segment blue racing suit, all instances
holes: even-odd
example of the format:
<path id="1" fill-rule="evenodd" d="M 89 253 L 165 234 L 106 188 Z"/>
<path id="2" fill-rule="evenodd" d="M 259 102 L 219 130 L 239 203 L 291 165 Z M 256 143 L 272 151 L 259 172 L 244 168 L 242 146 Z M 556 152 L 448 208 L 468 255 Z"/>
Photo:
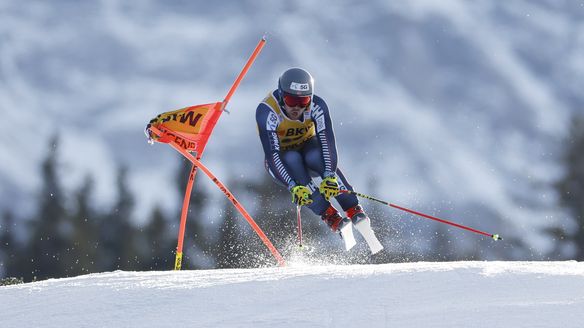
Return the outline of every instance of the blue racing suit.
<path id="1" fill-rule="evenodd" d="M 283 106 L 279 101 L 278 90 L 274 90 L 259 104 L 256 110 L 256 120 L 259 134 L 265 155 L 265 166 L 270 175 L 280 184 L 290 189 L 297 185 L 307 186 L 312 192 L 311 198 L 314 202 L 308 206 L 316 215 L 322 215 L 330 205 L 319 191 L 318 185 L 313 182 L 312 177 L 324 177 L 337 176 L 340 189 L 353 190 L 340 169 L 337 166 L 337 153 L 333 128 L 327 104 L 324 100 L 316 95 L 312 96 L 312 101 L 299 120 L 292 120 L 286 116 Z M 352 194 L 342 193 L 335 198 L 344 211 L 357 205 L 359 200 Z"/>

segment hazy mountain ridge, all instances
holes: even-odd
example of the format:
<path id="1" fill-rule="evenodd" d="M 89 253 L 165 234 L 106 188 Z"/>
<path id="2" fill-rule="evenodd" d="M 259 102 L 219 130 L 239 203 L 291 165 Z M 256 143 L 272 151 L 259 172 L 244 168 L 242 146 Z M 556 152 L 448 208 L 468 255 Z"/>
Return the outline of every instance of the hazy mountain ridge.
<path id="1" fill-rule="evenodd" d="M 160 112 L 195 104 L 221 100 L 258 39 L 266 32 L 269 42 L 230 104 L 231 114 L 222 116 L 203 158 L 219 177 L 265 175 L 253 117 L 256 104 L 276 83 L 277 76 L 288 66 L 304 66 L 315 75 L 317 93 L 326 98 L 333 112 L 342 167 L 348 172 L 354 186 L 367 193 L 367 180 L 377 179 L 379 196 L 490 229 L 513 236 L 529 236 L 527 243 L 542 253 L 549 244 L 538 229 L 565 220 L 550 185 L 562 172 L 557 164 L 570 113 L 583 110 L 584 98 L 577 87 L 584 85 L 582 3 L 477 1 L 471 4 L 463 1 L 356 4 L 350 1 L 317 4 L 310 2 L 264 4 L 258 1 L 234 2 L 220 9 L 204 2 L 166 4 L 147 1 L 129 4 L 114 0 L 88 4 L 7 1 L 0 7 L 0 38 L 4 41 L 0 57 L 0 109 L 9 123 L 0 147 L 9 155 L 0 164 L 2 206 L 27 203 L 38 184 L 38 162 L 46 151 L 46 138 L 60 130 L 67 188 L 75 187 L 87 172 L 97 175 L 99 202 L 110 202 L 116 162 L 129 164 L 134 191 L 140 195 L 139 206 L 144 213 L 155 202 L 174 204 L 177 197 L 167 180 L 176 166 L 176 156 L 163 146 L 148 147 L 142 134 L 144 123 Z M 166 193 L 152 192 L 153 186 L 168 188 Z"/>

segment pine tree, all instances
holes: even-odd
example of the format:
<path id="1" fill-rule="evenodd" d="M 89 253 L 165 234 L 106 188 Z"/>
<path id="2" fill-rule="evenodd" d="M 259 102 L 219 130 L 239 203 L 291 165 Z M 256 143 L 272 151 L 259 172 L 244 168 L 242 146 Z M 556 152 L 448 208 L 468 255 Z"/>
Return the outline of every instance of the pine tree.
<path id="1" fill-rule="evenodd" d="M 573 234 L 572 238 L 575 244 L 577 253 L 575 259 L 580 261 L 584 260 L 584 116 L 576 116 L 573 120 L 570 132 L 569 141 L 566 148 L 564 157 L 566 174 L 563 178 L 557 185 L 558 190 L 560 193 L 561 203 L 569 209 L 576 221 L 577 225 L 577 229 Z M 565 239 L 566 233 L 565 228 L 560 228 L 549 231 L 560 242 Z"/>
<path id="2" fill-rule="evenodd" d="M 142 256 L 142 269 L 147 270 L 168 270 L 172 268 L 174 263 L 173 255 L 175 250 L 175 245 L 174 234 L 170 231 L 170 227 L 167 219 L 166 219 L 162 210 L 159 206 L 155 206 L 153 210 L 147 226 L 142 231 L 142 239 L 146 241 L 138 248 Z"/>
<path id="3" fill-rule="evenodd" d="M 217 268 L 236 268 L 241 267 L 245 251 L 243 248 L 242 243 L 239 237 L 239 228 L 237 223 L 238 217 L 231 202 L 227 198 L 224 202 L 223 221 L 220 227 L 219 235 L 220 235 L 217 245 Z"/>
<path id="4" fill-rule="evenodd" d="M 453 261 L 458 259 L 458 255 L 454 249 L 450 239 L 454 236 L 450 232 L 449 234 L 449 229 L 444 224 L 434 224 L 435 229 L 432 237 L 430 250 L 428 252 L 428 256 L 431 261 Z"/>
<path id="5" fill-rule="evenodd" d="M 132 223 L 132 214 L 135 202 L 127 184 L 127 176 L 128 172 L 127 167 L 122 165 L 118 169 L 117 182 L 116 180 L 117 199 L 110 213 L 105 215 L 100 225 L 99 239 L 101 242 L 102 253 L 100 256 L 100 263 L 99 267 L 105 270 L 131 270 L 135 269 L 139 262 L 135 246 L 136 236 L 137 232 Z"/>
<path id="6" fill-rule="evenodd" d="M 27 261 L 27 265 L 23 274 L 25 280 L 29 281 L 36 278 L 41 279 L 52 277 L 62 277 L 67 275 L 67 267 L 66 262 L 69 255 L 70 245 L 69 234 L 72 228 L 67 218 L 68 214 L 65 207 L 65 196 L 58 175 L 58 136 L 55 135 L 50 139 L 48 153 L 42 164 L 42 179 L 43 183 L 39 197 L 39 205 L 37 216 L 31 225 L 32 235 L 27 252 L 30 257 Z"/>
<path id="7" fill-rule="evenodd" d="M 271 260 L 271 256 L 261 240 L 229 200 L 224 199 L 223 220 L 220 230 L 217 255 L 217 266 L 221 268 L 254 267 L 264 265 L 267 259 Z M 265 179 L 258 183 L 237 179 L 237 183 L 229 183 L 231 191 L 236 195 L 246 197 L 238 197 L 238 201 L 250 201 L 259 203 L 263 210 L 257 212 L 253 218 L 270 240 L 274 241 L 276 247 L 281 248 L 276 244 L 283 241 L 282 236 L 289 236 L 293 229 L 286 230 L 283 226 L 286 222 L 280 219 L 285 215 L 278 209 L 279 205 L 277 198 L 278 193 L 272 189 L 275 185 L 271 180 L 268 186 Z M 293 224 L 294 220 L 289 220 L 288 224 Z"/>
<path id="8" fill-rule="evenodd" d="M 94 182 L 90 176 L 86 176 L 82 185 L 76 192 L 74 196 L 76 206 L 75 211 L 72 215 L 73 230 L 72 237 L 72 255 L 70 262 L 71 269 L 70 274 L 75 275 L 90 273 L 99 271 L 97 261 L 99 248 L 98 231 L 99 216 L 91 205 Z"/>
<path id="9" fill-rule="evenodd" d="M 286 188 L 277 185 L 273 179 L 266 174 L 259 182 L 254 182 L 250 181 L 245 183 L 246 189 L 246 193 L 251 194 L 256 204 L 254 212 L 254 217 L 257 223 L 268 237 L 278 249 L 284 249 L 297 242 L 297 230 L 296 207 L 291 201 L 291 197 Z M 302 212 L 302 222 L 303 242 L 310 244 L 313 238 L 321 239 L 319 225 L 319 220 L 310 210 L 304 209 Z"/>
<path id="10" fill-rule="evenodd" d="M 18 246 L 14 237 L 14 233 L 13 229 L 14 225 L 14 221 L 13 214 L 7 209 L 3 214 L 0 223 L 0 276 L 5 277 L 20 276 L 20 272 L 15 270 L 19 254 L 18 253 Z"/>
<path id="11" fill-rule="evenodd" d="M 392 243 L 395 243 L 397 239 L 402 238 L 397 230 L 391 225 L 395 222 L 394 213 L 390 211 L 388 207 L 377 202 L 364 202 L 361 198 L 359 201 L 370 218 L 372 227 L 374 230 L 377 237 L 384 246 L 384 250 L 372 257 L 372 263 L 385 263 L 397 261 L 396 260 L 397 255 L 393 253 L 395 251 Z M 380 194 L 379 189 L 379 177 L 374 175 L 370 175 L 367 180 L 367 193 L 374 195 Z"/>

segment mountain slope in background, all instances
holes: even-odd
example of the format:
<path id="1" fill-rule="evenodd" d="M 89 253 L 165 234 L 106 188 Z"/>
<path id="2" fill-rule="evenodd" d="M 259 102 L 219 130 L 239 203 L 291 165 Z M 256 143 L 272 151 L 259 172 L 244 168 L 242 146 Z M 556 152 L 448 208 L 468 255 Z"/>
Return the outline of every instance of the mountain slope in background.
<path id="1" fill-rule="evenodd" d="M 446 262 L 351 266 L 315 266 L 297 263 L 287 268 L 278 268 L 168 272 L 126 272 L 120 271 L 62 279 L 57 279 L 0 288 L 0 306 L 3 310 L 3 327 L 172 327 L 180 326 L 217 327 L 362 327 L 580 327 L 584 318 L 584 298 L 580 292 L 584 287 L 584 264 L 576 262 Z"/>
<path id="2" fill-rule="evenodd" d="M 562 173 L 558 163 L 570 114 L 582 110 L 584 98 L 578 87 L 584 85 L 584 6 L 581 2 L 527 1 L 412 1 L 405 3 L 369 2 L 365 6 L 351 1 L 271 3 L 249 0 L 218 7 L 207 2 L 126 2 L 114 0 L 87 3 L 28 1 L 3 1 L 0 5 L 0 82 L 0 108 L 5 125 L 0 147 L 5 155 L 0 163 L 0 204 L 30 214 L 29 203 L 39 187 L 39 162 L 47 150 L 47 138 L 57 131 L 61 137 L 60 151 L 67 188 L 77 187 L 88 172 L 96 176 L 98 203 L 112 202 L 116 165 L 123 162 L 130 167 L 132 188 L 138 196 L 139 219 L 157 202 L 174 210 L 179 198 L 171 184 L 177 156 L 167 146 L 148 146 L 142 133 L 145 123 L 160 112 L 222 99 L 255 44 L 265 32 L 269 42 L 230 103 L 231 114 L 222 116 L 203 159 L 220 178 L 264 176 L 263 157 L 255 129 L 254 108 L 270 89 L 275 88 L 278 75 L 289 66 L 303 66 L 315 75 L 317 93 L 327 99 L 333 113 L 341 164 L 357 189 L 404 204 L 499 233 L 526 246 L 524 250 L 489 251 L 485 258 L 541 258 L 554 244 L 542 230 L 551 226 L 574 227 L 568 216 L 557 207 L 557 197 L 551 185 Z M 471 247 L 463 236 L 453 241 L 460 247 Z M 427 230 L 414 223 L 406 230 Z"/>

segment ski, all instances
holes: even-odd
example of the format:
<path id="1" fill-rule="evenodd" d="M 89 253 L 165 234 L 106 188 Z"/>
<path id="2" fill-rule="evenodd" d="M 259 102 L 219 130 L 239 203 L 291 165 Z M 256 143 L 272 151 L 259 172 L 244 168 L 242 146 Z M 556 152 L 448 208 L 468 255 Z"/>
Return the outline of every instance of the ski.
<path id="1" fill-rule="evenodd" d="M 371 227 L 370 219 L 367 217 L 353 225 L 357 231 L 361 234 L 370 248 L 371 254 L 375 254 L 382 250 L 383 248 L 382 244 L 380 243 Z"/>
<path id="2" fill-rule="evenodd" d="M 346 218 L 344 218 L 339 228 L 339 233 L 344 243 L 345 247 L 347 251 L 351 249 L 356 245 L 356 241 L 353 234 L 352 224 L 350 219 Z"/>

